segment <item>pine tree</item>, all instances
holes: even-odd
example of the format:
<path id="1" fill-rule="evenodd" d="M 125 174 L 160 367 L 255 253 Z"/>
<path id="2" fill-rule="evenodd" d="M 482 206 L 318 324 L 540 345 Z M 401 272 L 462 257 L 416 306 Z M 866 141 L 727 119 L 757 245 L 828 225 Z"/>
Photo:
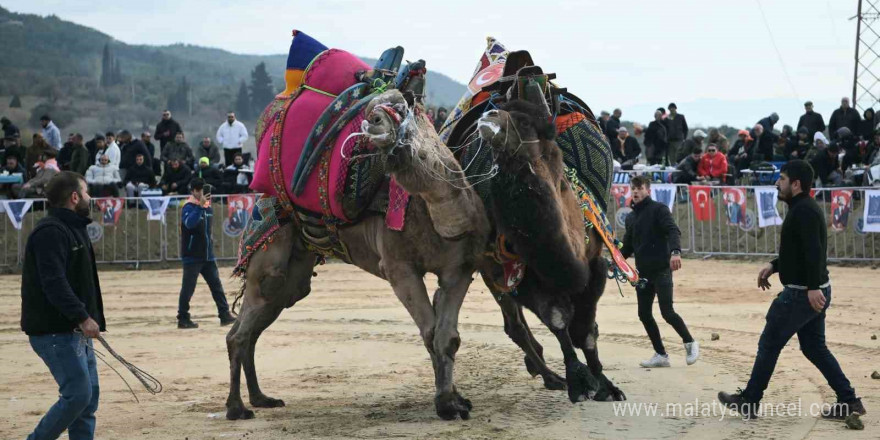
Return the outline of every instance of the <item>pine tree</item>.
<path id="1" fill-rule="evenodd" d="M 250 120 L 252 114 L 251 110 L 250 99 L 247 86 L 244 80 L 242 79 L 234 107 L 238 118 L 242 120 Z"/>
<path id="2" fill-rule="evenodd" d="M 105 43 L 103 50 L 102 57 L 102 69 L 101 73 L 100 82 L 101 87 L 106 87 L 110 85 L 112 72 L 112 63 L 110 50 L 109 43 Z"/>
<path id="3" fill-rule="evenodd" d="M 17 95 L 14 95 L 9 105 L 10 108 L 21 108 L 22 106 L 21 101 L 19 95 L 15 94 Z"/>
<path id="4" fill-rule="evenodd" d="M 112 84 L 117 85 L 122 84 L 123 81 L 121 72 L 120 63 L 118 58 L 114 58 L 113 63 L 113 79 Z"/>
<path id="5" fill-rule="evenodd" d="M 181 112 L 189 110 L 189 98 L 190 86 L 185 76 L 182 79 L 175 92 L 169 95 L 167 99 L 167 108 L 172 111 L 179 111 Z"/>
<path id="6" fill-rule="evenodd" d="M 250 96 L 251 100 L 251 114 L 259 114 L 274 98 L 275 94 L 272 80 L 266 70 L 265 63 L 261 62 L 254 69 L 251 74 Z"/>

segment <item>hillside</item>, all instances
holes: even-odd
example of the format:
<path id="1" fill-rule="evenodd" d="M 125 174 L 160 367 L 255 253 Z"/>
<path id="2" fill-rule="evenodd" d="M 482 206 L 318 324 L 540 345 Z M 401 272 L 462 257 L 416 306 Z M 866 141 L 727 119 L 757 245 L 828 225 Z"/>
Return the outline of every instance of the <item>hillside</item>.
<path id="1" fill-rule="evenodd" d="M 66 21 L 56 16 L 43 17 L 35 15 L 14 13 L 0 7 L 0 41 L 4 42 L 0 55 L 0 96 L 35 96 L 43 99 L 32 111 L 51 111 L 60 125 L 75 125 L 74 120 L 81 116 L 80 103 L 87 103 L 92 118 L 103 121 L 99 127 L 69 127 L 89 131 L 126 127 L 136 129 L 155 124 L 160 110 L 174 102 L 180 105 L 176 117 L 183 122 L 190 120 L 201 129 L 222 120 L 224 112 L 234 108 L 241 82 L 251 85 L 251 73 L 257 64 L 264 62 L 275 92 L 282 89 L 286 54 L 265 56 L 236 54 L 219 49 L 179 44 L 167 46 L 132 45 L 124 43 L 98 30 Z M 454 105 L 464 91 L 464 86 L 441 74 L 428 72 L 428 98 L 431 105 Z M 118 70 L 112 82 L 104 82 L 102 71 L 106 71 L 105 45 Z M 23 126 L 35 127 L 36 119 L 32 114 L 29 121 L 17 121 Z M 289 41 L 278 41 L 279 52 L 286 52 Z M 264 103 L 254 103 L 254 107 L 263 107 Z M 179 99 L 181 94 L 187 95 L 183 101 Z"/>

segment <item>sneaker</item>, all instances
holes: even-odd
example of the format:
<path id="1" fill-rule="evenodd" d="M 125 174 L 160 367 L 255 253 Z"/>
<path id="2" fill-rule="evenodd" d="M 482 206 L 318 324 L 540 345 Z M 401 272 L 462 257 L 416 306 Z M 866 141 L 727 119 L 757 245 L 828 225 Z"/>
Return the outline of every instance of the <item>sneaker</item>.
<path id="1" fill-rule="evenodd" d="M 718 401 L 727 407 L 732 409 L 740 414 L 743 419 L 753 419 L 757 418 L 759 404 L 755 403 L 751 403 L 745 400 L 742 395 L 742 390 L 739 390 L 735 393 L 731 394 L 724 392 L 718 392 Z"/>
<path id="2" fill-rule="evenodd" d="M 854 413 L 864 416 L 866 414 L 866 410 L 862 403 L 860 398 L 856 398 L 855 400 L 848 402 L 836 402 L 829 407 L 831 408 L 823 408 L 822 417 L 828 419 L 837 419 L 842 420 Z"/>
<path id="3" fill-rule="evenodd" d="M 653 368 L 670 367 L 670 364 L 668 355 L 662 355 L 656 352 L 653 357 L 646 361 L 641 362 L 639 366 L 646 368 Z"/>
<path id="4" fill-rule="evenodd" d="M 693 365 L 699 359 L 700 355 L 699 346 L 699 342 L 694 341 L 690 343 L 685 343 L 684 345 L 686 352 L 686 361 L 687 365 Z"/>
<path id="5" fill-rule="evenodd" d="M 220 322 L 221 326 L 225 326 L 233 324 L 236 320 L 236 318 L 232 315 L 230 313 L 226 313 L 225 315 L 220 316 Z"/>
<path id="6" fill-rule="evenodd" d="M 191 320 L 191 319 L 186 318 L 188 319 L 178 320 L 178 326 L 177 324 L 178 329 L 194 329 L 199 327 L 199 325 Z"/>

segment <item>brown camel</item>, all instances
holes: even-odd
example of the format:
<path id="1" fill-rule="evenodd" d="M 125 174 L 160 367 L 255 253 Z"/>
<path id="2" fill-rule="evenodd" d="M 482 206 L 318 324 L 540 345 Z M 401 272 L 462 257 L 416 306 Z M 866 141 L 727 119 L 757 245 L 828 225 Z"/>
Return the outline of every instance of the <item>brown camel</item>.
<path id="1" fill-rule="evenodd" d="M 496 261 L 484 254 L 479 266 L 482 276 L 504 313 L 505 331 L 526 354 L 526 366 L 533 376 L 540 374 L 549 389 L 567 389 L 572 402 L 593 398 L 600 400 L 624 400 L 626 396 L 603 375 L 596 344 L 598 330 L 595 322 L 597 302 L 605 287 L 607 265 L 601 256 L 601 238 L 590 228 L 589 246 L 586 241 L 583 215 L 576 196 L 565 177 L 562 155 L 558 146 L 553 142 L 554 128 L 533 104 L 516 100 L 510 106 L 518 111 L 488 113 L 480 120 L 480 136 L 492 146 L 499 172 L 492 180 L 492 203 L 487 208 L 491 222 L 527 263 L 526 275 L 513 296 L 499 292 L 494 282 L 501 269 Z M 535 312 L 559 339 L 566 360 L 566 379 L 561 378 L 547 367 L 542 355 L 543 349 L 530 332 L 522 312 L 522 305 Z M 375 145 L 385 145 L 395 142 L 397 126 L 404 127 L 408 122 L 388 112 L 374 112 L 369 122 L 369 131 Z M 583 349 L 590 369 L 578 362 L 574 347 Z"/>
<path id="2" fill-rule="evenodd" d="M 461 168 L 435 132 L 419 106 L 411 110 L 398 91 L 394 91 L 378 96 L 365 111 L 368 121 L 379 120 L 393 112 L 404 116 L 404 123 L 393 129 L 393 136 L 369 136 L 386 158 L 388 171 L 412 197 L 408 205 L 404 231 L 387 229 L 382 215 L 368 215 L 356 223 L 338 227 L 338 238 L 347 247 L 352 263 L 372 274 L 389 281 L 395 294 L 406 308 L 415 322 L 431 358 L 435 374 L 435 410 L 443 419 L 468 418 L 472 403 L 460 395 L 453 380 L 454 359 L 461 340 L 457 328 L 459 311 L 486 243 L 489 227 L 482 202 L 467 183 Z M 226 337 L 230 362 L 231 378 L 226 417 L 231 420 L 252 418 L 255 414 L 244 406 L 240 393 L 240 371 L 244 368 L 251 405 L 255 407 L 280 407 L 284 401 L 268 397 L 259 388 L 254 363 L 255 344 L 260 335 L 283 311 L 309 294 L 313 267 L 318 256 L 307 248 L 297 224 L 289 223 L 277 232 L 271 246 L 253 256 L 246 270 L 242 307 L 236 322 Z M 439 287 L 430 300 L 423 278 L 428 271 L 439 278 Z"/>

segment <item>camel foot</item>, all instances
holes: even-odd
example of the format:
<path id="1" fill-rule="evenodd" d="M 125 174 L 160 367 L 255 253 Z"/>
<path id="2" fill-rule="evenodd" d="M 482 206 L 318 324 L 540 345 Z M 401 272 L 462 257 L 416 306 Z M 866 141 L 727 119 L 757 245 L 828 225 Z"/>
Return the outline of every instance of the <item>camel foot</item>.
<path id="1" fill-rule="evenodd" d="M 541 375 L 546 389 L 551 390 L 566 390 L 566 384 L 565 379 L 550 370 L 545 374 L 540 373 L 540 370 L 528 356 L 524 356 L 524 361 L 528 372 L 533 378 L 539 375 Z"/>
<path id="2" fill-rule="evenodd" d="M 454 391 L 441 394 L 435 397 L 435 405 L 436 411 L 439 417 L 445 420 L 453 420 L 458 416 L 463 420 L 468 420 L 472 405 L 470 401 L 464 398 L 458 393 Z"/>
<path id="3" fill-rule="evenodd" d="M 249 410 L 243 406 L 231 406 L 233 407 L 228 407 L 226 415 L 227 420 L 244 420 L 253 419 L 255 415 L 253 411 Z"/>
<path id="4" fill-rule="evenodd" d="M 528 372 L 533 378 L 539 375 L 540 374 L 539 369 L 532 361 L 528 356 L 524 356 L 524 360 L 526 368 Z"/>
<path id="5" fill-rule="evenodd" d="M 626 399 L 625 393 L 613 384 L 605 375 L 600 373 L 599 376 L 599 390 L 592 399 L 598 401 L 625 401 Z"/>
<path id="6" fill-rule="evenodd" d="M 592 399 L 596 394 L 599 389 L 599 383 L 587 366 L 579 362 L 576 362 L 571 365 L 566 367 L 566 381 L 569 398 L 572 403 L 575 403 Z"/>
<path id="7" fill-rule="evenodd" d="M 280 399 L 276 399 L 263 395 L 258 395 L 250 398 L 250 402 L 253 407 L 264 408 L 273 408 L 284 407 L 285 405 L 284 401 Z"/>

